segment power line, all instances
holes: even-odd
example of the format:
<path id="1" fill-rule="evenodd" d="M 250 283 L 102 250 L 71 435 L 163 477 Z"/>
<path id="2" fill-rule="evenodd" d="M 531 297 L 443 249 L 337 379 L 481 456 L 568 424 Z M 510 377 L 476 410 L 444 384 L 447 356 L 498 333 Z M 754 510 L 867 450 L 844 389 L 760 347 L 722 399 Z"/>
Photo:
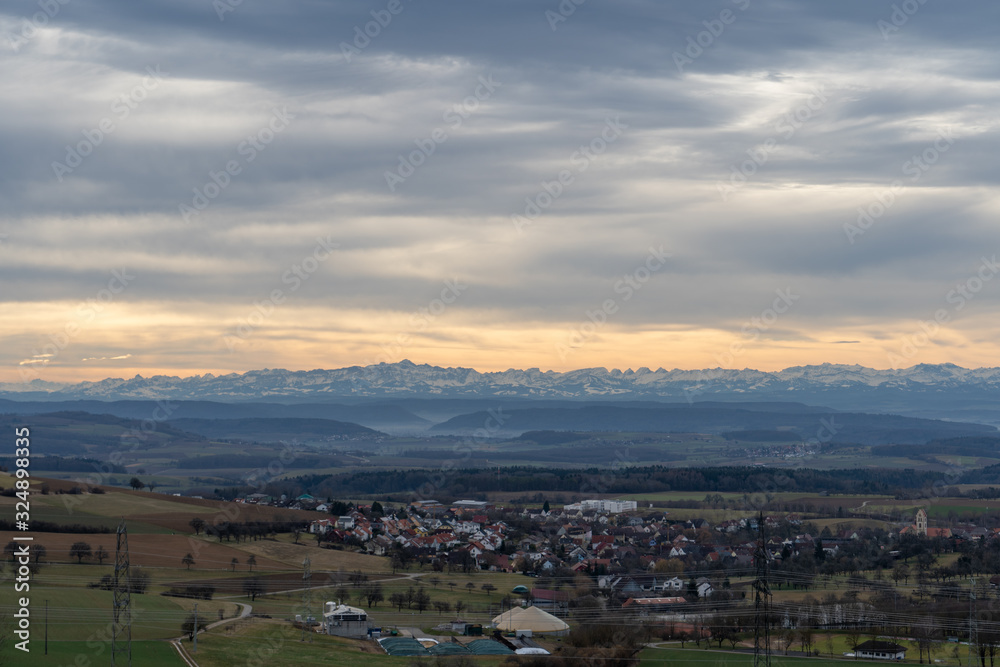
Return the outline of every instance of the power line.
<path id="1" fill-rule="evenodd" d="M 131 600 L 131 581 L 126 523 L 123 517 L 117 529 L 116 538 L 116 555 L 113 584 L 114 588 L 111 657 L 111 666 L 115 667 L 116 663 L 126 667 L 131 667 L 131 623 L 132 619 Z M 121 658 L 120 662 L 115 658 Z"/>

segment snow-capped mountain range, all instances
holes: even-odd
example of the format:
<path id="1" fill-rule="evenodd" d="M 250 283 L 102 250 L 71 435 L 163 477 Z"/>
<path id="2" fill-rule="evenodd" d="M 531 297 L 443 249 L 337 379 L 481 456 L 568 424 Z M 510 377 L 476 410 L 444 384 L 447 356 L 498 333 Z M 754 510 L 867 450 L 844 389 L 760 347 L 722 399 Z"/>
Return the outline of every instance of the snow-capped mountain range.
<path id="1" fill-rule="evenodd" d="M 805 394 L 889 392 L 895 394 L 951 392 L 989 397 L 1000 389 L 1000 368 L 967 369 L 951 364 L 931 365 L 923 364 L 900 370 L 880 370 L 854 365 L 828 364 L 792 367 L 777 372 L 723 369 L 687 370 L 648 369 L 628 370 L 593 368 L 564 372 L 512 369 L 500 372 L 481 372 L 467 368 L 447 368 L 403 362 L 327 370 L 295 371 L 267 369 L 218 376 L 210 374 L 182 378 L 169 376 L 118 378 L 74 384 L 43 382 L 0 385 L 0 395 L 10 399 L 57 400 L 89 399 L 108 400 L 141 399 L 194 400 L 321 399 L 325 397 L 441 397 L 455 398 L 518 397 L 543 399 L 606 398 L 684 398 L 703 401 L 714 396 L 785 396 L 791 401 Z"/>

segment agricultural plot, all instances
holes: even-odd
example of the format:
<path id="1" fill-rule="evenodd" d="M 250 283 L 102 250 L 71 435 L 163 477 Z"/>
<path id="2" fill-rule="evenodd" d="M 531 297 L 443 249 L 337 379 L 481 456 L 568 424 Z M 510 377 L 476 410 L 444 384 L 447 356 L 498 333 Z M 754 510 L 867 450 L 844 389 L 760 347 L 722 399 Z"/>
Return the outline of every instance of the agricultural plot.
<path id="1" fill-rule="evenodd" d="M 55 641 L 50 639 L 46 656 L 43 639 L 32 639 L 30 655 L 25 663 L 25 654 L 9 646 L 0 651 L 0 658 L 4 664 L 21 665 L 27 664 L 33 667 L 65 667 L 69 665 L 97 665 L 109 663 L 110 642 L 78 641 Z M 187 667 L 185 663 L 174 649 L 167 641 L 132 641 L 132 665 L 146 667 Z"/>
<path id="2" fill-rule="evenodd" d="M 43 576 L 31 589 L 32 646 L 37 646 L 44 635 L 44 603 L 48 599 L 48 633 L 50 642 L 88 642 L 98 645 L 111 635 L 113 592 L 76 586 L 45 585 Z M 178 636 L 187 612 L 171 598 L 150 592 L 144 595 L 132 595 L 133 617 L 132 637 L 136 640 L 166 639 Z M 0 592 L 0 604 L 9 609 L 14 609 L 13 587 L 5 587 Z"/>
<path id="3" fill-rule="evenodd" d="M 640 667 L 670 666 L 675 667 L 752 667 L 754 663 L 752 652 L 716 651 L 696 649 L 684 649 L 655 647 L 644 650 L 641 655 Z M 863 661 L 844 658 L 842 653 L 833 658 L 821 655 L 817 657 L 801 657 L 785 656 L 776 651 L 771 658 L 772 667 L 845 667 L 849 665 L 868 667 L 886 663 L 886 661 Z M 948 664 L 946 660 L 942 664 Z"/>
<path id="4" fill-rule="evenodd" d="M 199 636 L 198 651 L 194 656 L 201 667 L 231 667 L 235 664 L 292 665 L 296 667 L 356 667 L 360 665 L 403 665 L 406 661 L 387 656 L 372 642 L 349 640 L 312 633 L 303 640 L 303 634 L 289 624 L 255 619 L 251 622 L 241 621 L 236 626 Z M 185 646 L 190 650 L 190 643 L 185 642 Z M 480 664 L 498 664 L 494 661 Z"/>
<path id="5" fill-rule="evenodd" d="M 244 564 L 248 553 L 235 547 L 234 543 L 220 543 L 214 539 L 196 538 L 185 535 L 173 535 L 129 534 L 129 543 L 132 567 L 159 568 L 183 568 L 181 560 L 186 554 L 192 554 L 195 562 L 191 569 L 198 570 L 224 571 L 229 568 L 234 557 Z M 111 555 L 104 558 L 105 567 L 112 565 L 115 546 L 115 534 L 35 533 L 35 543 L 45 546 L 47 553 L 44 561 L 72 563 L 81 562 L 78 566 L 82 572 L 100 568 L 96 554 L 97 547 L 102 546 Z M 268 570 L 288 570 L 290 565 L 257 555 L 257 568 Z M 74 543 L 84 542 L 92 548 L 93 554 L 79 559 L 69 553 Z M 0 541 L 6 545 L 16 534 L 6 531 L 0 531 Z"/>

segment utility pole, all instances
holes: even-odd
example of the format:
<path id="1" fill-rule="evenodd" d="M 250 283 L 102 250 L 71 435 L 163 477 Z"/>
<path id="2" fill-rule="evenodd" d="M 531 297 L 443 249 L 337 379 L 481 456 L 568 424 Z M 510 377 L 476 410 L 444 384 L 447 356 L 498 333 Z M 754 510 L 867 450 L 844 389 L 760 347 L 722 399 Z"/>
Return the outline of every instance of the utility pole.
<path id="1" fill-rule="evenodd" d="M 123 517 L 116 532 L 116 555 L 114 577 L 112 637 L 111 656 L 111 667 L 131 667 L 131 601 L 130 597 L 131 585 L 129 555 L 127 539 L 127 528 Z M 115 658 L 120 658 L 122 662 L 117 662 Z"/>
<path id="2" fill-rule="evenodd" d="M 198 633 L 197 610 L 197 603 L 195 603 L 193 608 L 194 620 L 192 647 L 192 652 L 195 653 L 197 652 L 197 637 Z"/>
<path id="3" fill-rule="evenodd" d="M 308 557 L 303 560 L 303 581 L 304 583 L 302 604 L 303 608 L 302 631 L 300 641 L 305 641 L 306 633 L 306 629 L 310 622 L 309 620 L 312 609 L 311 570 L 311 561 Z M 310 629 L 309 638 L 310 644 L 313 640 L 312 633 Z"/>
<path id="4" fill-rule="evenodd" d="M 771 667 L 771 653 L 769 628 L 771 595 L 768 579 L 768 556 L 764 534 L 764 519 L 761 511 L 758 518 L 758 526 L 759 536 L 754 556 L 756 572 L 756 576 L 753 586 L 755 601 L 754 667 Z"/>
<path id="5" fill-rule="evenodd" d="M 978 631 L 976 615 L 976 579 L 970 577 L 970 598 L 969 621 L 969 667 L 974 667 L 976 663 L 975 652 L 978 647 Z"/>
<path id="6" fill-rule="evenodd" d="M 48 601 L 46 598 L 45 603 L 45 623 L 44 646 L 44 654 L 48 656 Z"/>

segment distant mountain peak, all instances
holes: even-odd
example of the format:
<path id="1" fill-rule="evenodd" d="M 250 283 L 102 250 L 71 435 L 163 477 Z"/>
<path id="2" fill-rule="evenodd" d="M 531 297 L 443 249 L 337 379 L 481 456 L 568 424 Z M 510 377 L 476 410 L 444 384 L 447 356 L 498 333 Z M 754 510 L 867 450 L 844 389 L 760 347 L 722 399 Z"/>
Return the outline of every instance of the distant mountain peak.
<path id="1" fill-rule="evenodd" d="M 352 396 L 526 397 L 535 398 L 686 398 L 736 395 L 748 397 L 786 392 L 872 391 L 876 390 L 917 391 L 972 389 L 994 391 L 1000 390 L 1000 368 L 965 369 L 954 364 L 918 364 L 908 369 L 874 369 L 861 366 L 828 363 L 790 367 L 780 371 L 741 370 L 720 368 L 685 370 L 641 367 L 635 371 L 594 367 L 561 372 L 535 368 L 485 372 L 463 367 L 441 367 L 407 361 L 327 370 L 260 369 L 241 373 L 184 377 L 158 375 L 153 377 L 113 378 L 75 384 L 50 383 L 0 384 L 0 395 L 46 394 L 52 399 L 119 399 L 234 400 Z"/>

